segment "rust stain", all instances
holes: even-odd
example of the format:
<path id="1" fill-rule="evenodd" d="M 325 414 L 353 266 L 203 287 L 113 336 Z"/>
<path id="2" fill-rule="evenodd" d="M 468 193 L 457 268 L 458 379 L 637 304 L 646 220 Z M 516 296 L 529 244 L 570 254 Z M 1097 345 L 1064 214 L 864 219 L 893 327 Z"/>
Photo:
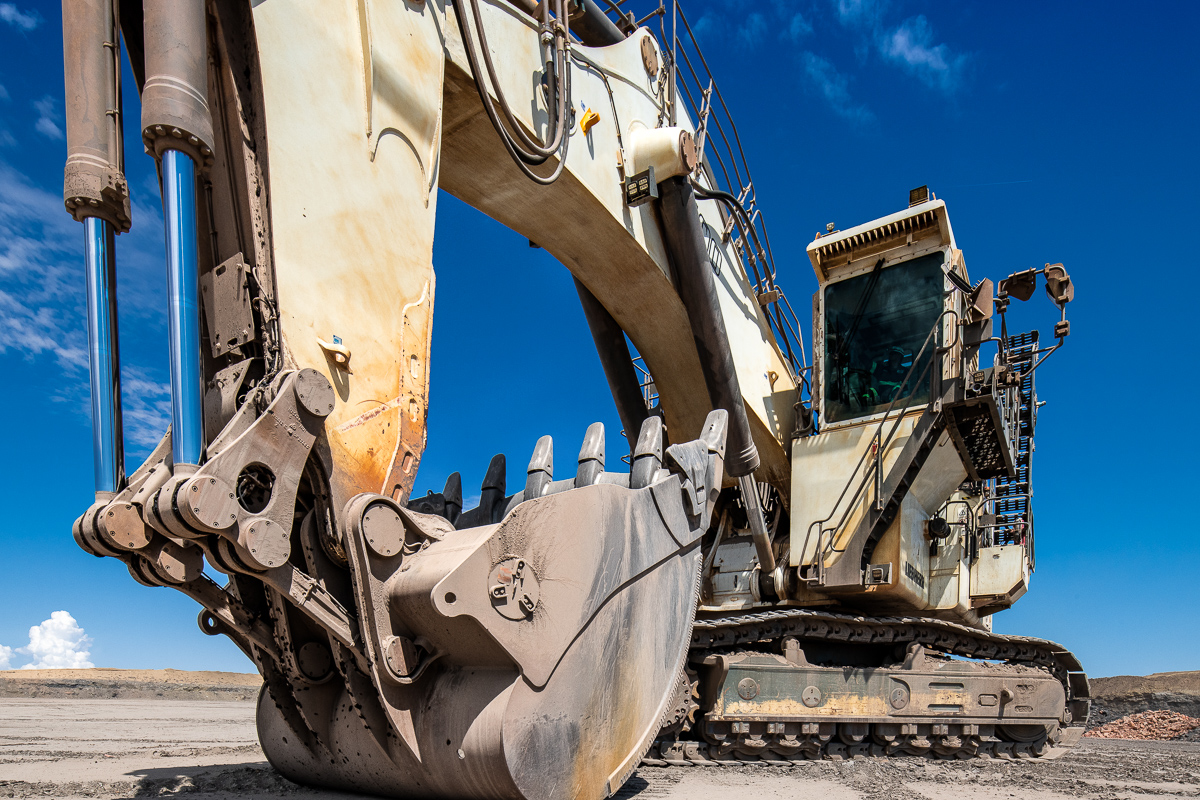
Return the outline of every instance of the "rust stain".
<path id="1" fill-rule="evenodd" d="M 382 402 L 374 408 L 335 427 L 334 431 L 338 433 L 342 433 L 358 427 L 375 418 L 389 410 L 398 407 L 401 403 L 402 397 L 397 397 L 386 402 Z"/>
<path id="2" fill-rule="evenodd" d="M 397 415 L 399 425 L 388 471 L 379 492 L 405 500 L 411 491 L 426 441 L 426 414 L 428 402 L 429 382 L 428 364 L 430 353 L 435 282 L 431 273 L 418 299 L 403 306 L 400 340 L 400 364 L 408 364 L 408 369 L 401 369 L 398 389 L 400 393 L 393 406 L 408 406 Z"/>
<path id="3" fill-rule="evenodd" d="M 798 700 L 788 699 L 778 699 L 759 701 L 743 701 L 727 702 L 720 712 L 721 716 L 736 717 L 746 716 L 751 717 L 769 716 L 785 718 L 796 717 L 847 716 L 887 716 L 886 704 L 883 699 L 870 696 L 848 695 L 831 695 L 820 706 L 809 708 Z"/>

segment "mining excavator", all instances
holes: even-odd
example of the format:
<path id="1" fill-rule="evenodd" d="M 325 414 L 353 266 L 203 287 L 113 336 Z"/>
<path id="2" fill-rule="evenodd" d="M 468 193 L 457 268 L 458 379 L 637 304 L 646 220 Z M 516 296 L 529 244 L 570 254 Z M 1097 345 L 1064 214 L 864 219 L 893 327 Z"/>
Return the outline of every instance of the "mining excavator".
<path id="1" fill-rule="evenodd" d="M 846 230 L 822 230 L 806 249 L 816 280 L 810 349 L 782 287 L 740 138 L 681 6 L 662 0 L 639 20 L 624 3 L 582 0 L 63 0 L 68 136 L 64 206 L 84 227 L 96 497 L 73 531 L 86 552 L 122 561 L 136 582 L 180 591 L 197 601 L 202 632 L 229 636 L 264 676 L 256 721 L 264 753 L 295 782 L 399 797 L 598 798 L 614 794 L 639 766 L 887 757 L 1055 757 L 1079 740 L 1088 711 L 1088 682 L 1076 657 L 1054 642 L 992 633 L 991 616 L 1022 597 L 1035 565 L 1031 462 L 1037 413 L 1036 370 L 1066 340 L 1073 285 L 1061 263 L 971 282 L 943 201 L 923 186 L 896 213 Z M 496 455 L 471 509 L 455 472 L 440 493 L 412 493 L 426 438 L 435 280 L 432 253 L 439 188 L 542 246 L 571 272 L 623 429 L 617 437 L 592 424 L 576 454 L 543 437 L 516 471 Z M 120 84 L 126 58 L 141 98 L 141 143 L 160 175 L 165 233 L 171 391 L 170 427 L 147 460 L 127 476 L 122 443 L 116 293 L 116 236 L 131 227 Z M 1008 331 L 1005 313 L 1012 300 L 1029 300 L 1040 281 L 1058 313 L 1051 337 Z"/>

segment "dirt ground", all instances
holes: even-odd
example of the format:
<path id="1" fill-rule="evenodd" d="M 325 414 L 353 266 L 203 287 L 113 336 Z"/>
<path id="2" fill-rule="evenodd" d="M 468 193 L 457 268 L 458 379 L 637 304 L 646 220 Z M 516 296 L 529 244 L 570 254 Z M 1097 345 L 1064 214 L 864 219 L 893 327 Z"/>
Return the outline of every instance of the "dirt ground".
<path id="1" fill-rule="evenodd" d="M 256 739 L 253 702 L 186 699 L 200 691 L 253 690 L 257 676 L 233 676 L 227 673 L 133 673 L 102 671 L 101 675 L 70 675 L 60 672 L 44 676 L 0 674 L 0 797 L 104 798 L 185 797 L 191 800 L 243 800 L 247 798 L 348 798 L 353 796 L 298 787 L 275 773 L 265 761 Z M 982 800 L 987 797 L 1044 800 L 1072 797 L 1102 800 L 1200 797 L 1200 743 L 1085 739 L 1070 756 L 1054 761 L 942 761 L 906 758 L 893 761 L 810 762 L 784 768 L 753 764 L 734 768 L 644 768 L 617 795 L 628 800 L 766 800 L 817 797 L 827 800 L 885 797 L 900 800 Z M 1159 687 L 1130 686 L 1132 693 L 1154 694 Z M 22 691 L 38 696 L 12 696 Z"/>

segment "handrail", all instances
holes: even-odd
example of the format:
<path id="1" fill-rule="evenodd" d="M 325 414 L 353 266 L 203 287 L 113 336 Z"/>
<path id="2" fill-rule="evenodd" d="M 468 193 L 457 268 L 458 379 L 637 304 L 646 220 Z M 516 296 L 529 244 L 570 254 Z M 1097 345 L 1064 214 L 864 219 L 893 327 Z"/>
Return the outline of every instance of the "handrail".
<path id="1" fill-rule="evenodd" d="M 873 480 L 875 491 L 874 510 L 880 510 L 882 486 L 882 465 L 883 453 L 891 443 L 915 397 L 915 392 L 910 393 L 905 404 L 896 416 L 886 438 L 881 439 L 881 434 L 916 367 L 941 327 L 947 314 L 952 314 L 957 320 L 958 314 L 954 309 L 944 309 L 939 315 L 903 379 L 897 388 L 894 396 L 877 425 L 869 446 L 865 449 L 828 515 L 824 518 L 811 523 L 806 533 L 805 546 L 813 533 L 813 528 L 817 527 L 818 582 L 824 571 L 824 558 L 827 554 L 845 552 L 835 546 L 837 536 L 869 483 Z M 874 456 L 871 463 L 863 473 L 862 479 L 838 521 L 831 529 L 824 527 L 835 515 L 866 462 L 869 453 Z M 919 384 L 929 373 L 939 353 L 943 353 L 951 347 L 935 347 L 933 355 L 913 385 Z M 931 403 L 936 401 L 936 397 L 929 397 Z M 829 533 L 827 543 L 824 536 Z"/>
<path id="2" fill-rule="evenodd" d="M 719 201 L 726 225 L 721 237 L 730 243 L 739 258 L 744 275 L 753 286 L 771 333 L 795 382 L 808 365 L 798 316 L 778 285 L 775 262 L 742 142 L 727 104 L 702 53 L 693 30 L 678 0 L 658 0 L 658 7 L 636 22 L 639 26 L 658 16 L 660 49 L 665 63 L 660 87 L 666 87 L 661 124 L 676 124 L 680 109 L 693 121 L 699 158 L 691 179 L 708 197 Z M 605 0 L 606 12 L 618 26 L 628 31 L 634 17 L 620 8 L 625 1 Z"/>

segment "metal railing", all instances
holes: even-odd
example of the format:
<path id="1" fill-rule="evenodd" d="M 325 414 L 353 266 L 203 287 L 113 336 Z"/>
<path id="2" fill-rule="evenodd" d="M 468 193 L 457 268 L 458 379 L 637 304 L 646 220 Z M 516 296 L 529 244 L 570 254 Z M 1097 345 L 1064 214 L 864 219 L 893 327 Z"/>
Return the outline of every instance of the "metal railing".
<path id="1" fill-rule="evenodd" d="M 996 397 L 1013 437 L 1015 466 L 1015 477 L 992 479 L 984 482 L 984 501 L 980 509 L 991 521 L 979 526 L 982 546 L 1025 545 L 1032 566 L 1034 562 L 1033 544 L 1032 491 L 1033 420 L 1037 402 L 1033 373 L 1039 338 L 1036 330 L 1010 337 L 1001 337 L 1001 352 L 997 360 L 1016 369 L 1019 375 L 1019 385 Z"/>
<path id="2" fill-rule="evenodd" d="M 657 7 L 639 19 L 625 9 L 629 0 L 600 0 L 616 25 L 627 33 L 658 19 L 658 36 L 665 63 L 662 74 L 665 96 L 659 124 L 672 125 L 678 122 L 680 114 L 686 114 L 694 128 L 698 159 L 692 178 L 698 197 L 720 202 L 724 224 L 721 237 L 732 246 L 741 261 L 746 278 L 754 286 L 757 299 L 796 384 L 809 385 L 801 378 L 808 365 L 799 319 L 777 281 L 777 272 L 767 230 L 740 136 L 724 98 L 701 51 L 694 32 L 678 0 L 658 0 Z"/>
<path id="3" fill-rule="evenodd" d="M 820 583 L 824 574 L 826 556 L 844 551 L 836 546 L 838 537 L 850 518 L 851 514 L 869 487 L 873 488 L 873 497 L 869 513 L 883 511 L 886 500 L 882 496 L 884 478 L 883 465 L 884 453 L 894 440 L 900 425 L 917 396 L 917 391 L 910 391 L 903 406 L 896 412 L 896 404 L 902 398 L 917 366 L 943 326 L 946 315 L 958 316 L 957 312 L 947 308 L 938 317 L 896 391 L 895 395 L 877 424 L 874 433 L 828 515 L 811 523 L 806 534 L 805 548 L 816 528 L 816 555 L 817 575 L 806 578 Z M 941 356 L 957 345 L 957 340 L 949 346 L 935 348 L 920 376 L 911 384 L 914 389 L 929 377 L 932 384 L 940 384 L 940 371 L 930 378 L 930 372 Z M 832 527 L 825 527 L 833 519 L 857 479 L 858 485 L 840 517 Z M 890 419 L 892 426 L 884 437 L 883 430 Z M 935 402 L 937 393 L 931 390 L 930 403 Z"/>
<path id="4" fill-rule="evenodd" d="M 646 366 L 643 358 L 640 354 L 636 354 L 632 361 L 647 410 L 652 410 L 658 405 L 659 395 L 653 377 Z"/>

